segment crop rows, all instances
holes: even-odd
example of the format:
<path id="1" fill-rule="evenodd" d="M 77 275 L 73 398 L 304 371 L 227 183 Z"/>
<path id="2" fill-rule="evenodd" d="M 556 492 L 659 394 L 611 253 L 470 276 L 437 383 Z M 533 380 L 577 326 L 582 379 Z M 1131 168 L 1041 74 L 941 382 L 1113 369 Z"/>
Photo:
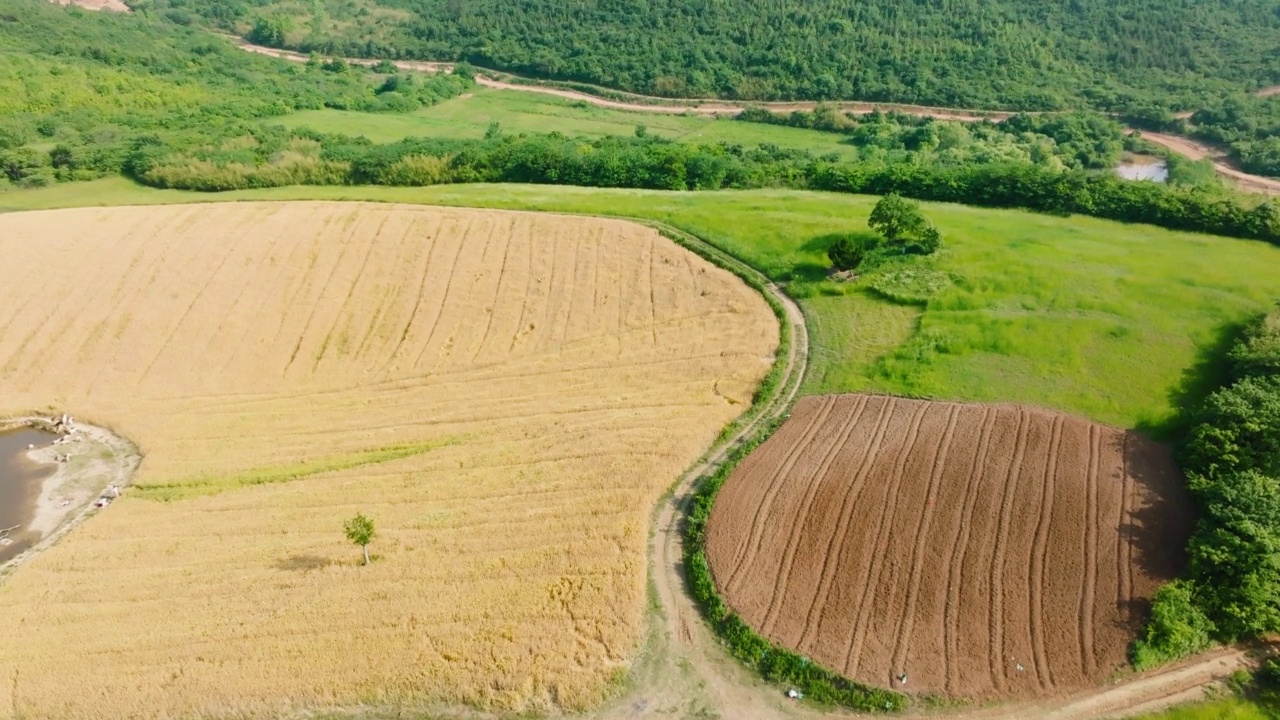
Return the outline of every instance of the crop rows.
<path id="1" fill-rule="evenodd" d="M 1180 477 L 1166 449 L 1141 437 L 1049 411 L 1011 406 L 980 406 L 855 395 L 807 398 L 798 404 L 790 420 L 725 482 L 708 523 L 707 550 L 713 573 L 729 605 L 767 638 L 862 683 L 977 699 L 1027 697 L 1067 692 L 1095 684 L 1123 665 L 1149 595 L 1176 572 L 1190 521 Z"/>
<path id="2" fill-rule="evenodd" d="M 0 596 L 0 707 L 26 717 L 148 717 L 249 715 L 372 702 L 457 703 L 521 711 L 582 706 L 598 701 L 637 651 L 643 624 L 645 544 L 649 511 L 659 494 L 748 404 L 778 345 L 777 323 L 764 301 L 741 282 L 647 229 L 622 222 L 528 214 L 336 203 L 260 203 L 22 213 L 0 216 L 0 307 L 0 413 L 57 408 L 136 440 L 146 457 L 126 497 L 8 579 Z M 342 522 L 359 510 L 376 519 L 375 563 L 366 569 L 342 535 Z"/>

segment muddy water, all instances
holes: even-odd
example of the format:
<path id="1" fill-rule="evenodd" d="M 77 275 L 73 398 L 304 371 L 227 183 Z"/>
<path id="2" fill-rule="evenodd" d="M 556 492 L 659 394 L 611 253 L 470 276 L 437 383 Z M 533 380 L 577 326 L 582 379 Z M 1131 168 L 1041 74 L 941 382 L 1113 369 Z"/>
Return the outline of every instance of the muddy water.
<path id="1" fill-rule="evenodd" d="M 1166 182 L 1169 174 L 1167 164 L 1162 161 L 1144 163 L 1140 162 L 1129 162 L 1121 163 L 1116 169 L 1117 174 L 1124 179 L 1138 181 Z"/>
<path id="2" fill-rule="evenodd" d="M 30 461 L 26 456 L 28 444 L 43 446 L 55 439 L 55 435 L 30 429 L 0 432 L 0 537 L 6 528 L 18 527 L 8 533 L 9 544 L 0 538 L 0 563 L 4 563 L 24 551 L 39 539 L 26 530 L 26 526 L 31 522 L 43 481 L 56 469 L 51 466 L 43 466 Z"/>

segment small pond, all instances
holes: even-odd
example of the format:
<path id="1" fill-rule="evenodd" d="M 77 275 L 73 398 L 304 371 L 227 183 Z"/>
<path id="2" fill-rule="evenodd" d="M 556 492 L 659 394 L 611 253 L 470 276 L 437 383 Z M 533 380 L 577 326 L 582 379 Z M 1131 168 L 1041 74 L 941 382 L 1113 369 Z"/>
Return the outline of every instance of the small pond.
<path id="1" fill-rule="evenodd" d="M 57 435 L 28 428 L 0 432 L 0 563 L 6 562 L 26 550 L 38 539 L 24 529 L 33 517 L 44 479 L 56 470 L 53 466 L 42 466 L 27 458 L 28 445 L 44 446 L 56 439 Z"/>
<path id="2" fill-rule="evenodd" d="M 1167 164 L 1161 159 L 1154 162 L 1141 162 L 1131 161 L 1121 163 L 1116 169 L 1117 174 L 1124 179 L 1138 181 L 1167 182 L 1169 175 Z"/>

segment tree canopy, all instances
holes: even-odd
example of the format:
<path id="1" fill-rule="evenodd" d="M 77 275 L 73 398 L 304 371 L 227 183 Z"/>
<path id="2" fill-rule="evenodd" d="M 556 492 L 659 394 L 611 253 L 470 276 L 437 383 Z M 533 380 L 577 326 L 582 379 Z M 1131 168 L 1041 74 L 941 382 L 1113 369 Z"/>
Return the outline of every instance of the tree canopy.
<path id="1" fill-rule="evenodd" d="M 154 0 L 155 6 L 178 22 L 202 21 L 241 33 L 285 29 L 282 45 L 329 54 L 434 59 L 465 59 L 481 66 L 662 96 L 718 96 L 745 99 L 859 99 L 966 107 L 1040 109 L 1088 106 L 1112 110 L 1153 105 L 1192 109 L 1208 94 L 1249 90 L 1280 81 L 1280 16 L 1270 0 L 927 0 L 814 0 L 807 2 L 749 0 L 466 0 Z"/>

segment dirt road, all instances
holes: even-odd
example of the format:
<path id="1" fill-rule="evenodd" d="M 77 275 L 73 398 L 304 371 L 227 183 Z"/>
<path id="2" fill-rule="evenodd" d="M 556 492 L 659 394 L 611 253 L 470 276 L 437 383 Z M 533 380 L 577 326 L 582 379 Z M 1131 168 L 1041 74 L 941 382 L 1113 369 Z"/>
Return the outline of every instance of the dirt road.
<path id="1" fill-rule="evenodd" d="M 582 92 L 547 86 L 508 82 L 477 74 L 476 83 L 485 87 L 553 96 L 616 110 L 673 115 L 684 114 L 733 117 L 750 106 L 764 108 L 774 112 L 811 111 L 819 104 L 814 102 L 754 102 L 749 104 L 709 99 L 669 99 L 627 94 L 628 101 L 613 100 Z M 1280 195 L 1280 180 L 1245 173 L 1233 165 L 1224 153 L 1215 151 L 1202 144 L 1184 137 L 1141 131 L 1143 137 L 1174 152 L 1196 159 L 1212 156 L 1217 172 L 1245 191 Z M 868 114 L 874 111 L 893 111 L 915 116 L 962 122 L 975 122 L 983 120 L 1003 121 L 1015 113 L 1008 111 L 986 111 L 886 103 L 836 102 L 823 104 L 854 114 Z M 244 50 L 296 62 L 306 62 L 309 58 L 299 53 L 255 45 L 235 36 L 226 36 Z M 454 66 L 450 63 L 415 61 L 395 61 L 395 66 L 403 70 L 425 72 L 449 72 Z M 349 63 L 372 67 L 375 61 L 349 58 Z M 1260 91 L 1260 95 L 1280 93 L 1278 87 Z"/>
<path id="2" fill-rule="evenodd" d="M 693 114 L 709 116 L 735 116 L 748 107 L 762 107 L 775 112 L 812 111 L 820 104 L 815 102 L 764 102 L 738 103 L 724 100 L 691 98 L 671 99 L 625 93 L 626 101 L 614 100 L 587 93 L 543 85 L 508 82 L 483 75 L 476 75 L 477 84 L 490 88 L 542 94 L 588 103 L 597 107 L 636 112 L 667 114 Z M 987 119 L 1002 121 L 1015 113 L 1007 111 L 978 111 L 892 103 L 830 102 L 821 104 L 856 114 L 868 114 L 876 110 L 900 112 L 922 117 L 969 122 Z M 256 45 L 237 37 L 228 35 L 238 46 L 247 51 L 296 62 L 305 62 L 310 58 L 299 53 Z M 395 66 L 403 70 L 425 72 L 449 72 L 454 67 L 452 63 L 416 61 L 394 61 Z M 347 63 L 372 67 L 376 62 L 371 60 L 348 58 Z"/>
<path id="3" fill-rule="evenodd" d="M 603 708 L 586 716 L 595 720 L 682 717 L 751 718 L 755 720 L 813 720 L 849 717 L 847 712 L 822 709 L 788 700 L 780 688 L 765 683 L 730 656 L 703 620 L 685 588 L 682 569 L 683 543 L 680 523 L 697 479 L 719 467 L 730 450 L 762 424 L 790 410 L 807 366 L 809 343 L 805 320 L 796 302 L 753 270 L 687 235 L 684 240 L 705 252 L 761 278 L 767 291 L 782 303 L 789 319 L 790 345 L 782 381 L 755 418 L 729 438 L 714 446 L 701 462 L 687 472 L 657 510 L 650 550 L 651 581 L 657 610 L 650 637 L 637 664 L 631 689 Z M 1205 688 L 1216 686 L 1237 669 L 1249 667 L 1260 653 L 1275 653 L 1273 645 L 1259 648 L 1221 648 L 1158 671 L 1122 678 L 1109 685 L 1051 699 L 984 707 L 936 709 L 923 708 L 909 712 L 908 717 L 946 717 L 952 720 L 1016 720 L 1027 717 L 1069 720 L 1104 717 L 1130 717 L 1202 698 Z"/>
<path id="4" fill-rule="evenodd" d="M 130 8 L 121 0 L 53 0 L 56 4 L 63 5 L 74 5 L 88 10 L 95 11 L 106 10 L 118 12 L 129 12 Z"/>
<path id="5" fill-rule="evenodd" d="M 1215 148 L 1205 143 L 1182 136 L 1143 131 L 1139 131 L 1141 136 L 1148 141 L 1194 160 L 1208 159 L 1212 161 L 1218 174 L 1230 180 L 1241 190 L 1269 194 L 1280 194 L 1280 179 L 1271 178 L 1249 174 L 1236 167 L 1226 152 L 1219 148 Z"/>

